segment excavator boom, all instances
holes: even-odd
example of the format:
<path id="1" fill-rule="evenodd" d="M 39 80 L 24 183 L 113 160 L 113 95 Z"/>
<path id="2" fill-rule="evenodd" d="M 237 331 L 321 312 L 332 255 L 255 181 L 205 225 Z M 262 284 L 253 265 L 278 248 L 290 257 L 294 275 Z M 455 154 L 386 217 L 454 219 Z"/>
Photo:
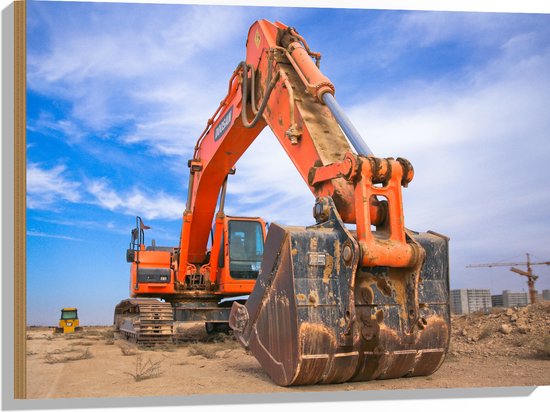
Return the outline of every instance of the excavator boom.
<path id="1" fill-rule="evenodd" d="M 404 233 L 400 187 L 411 182 L 414 172 L 411 164 L 404 159 L 379 159 L 372 156 L 369 148 L 362 140 L 334 99 L 334 86 L 320 71 L 310 56 L 320 56 L 311 52 L 304 39 L 293 29 L 282 24 L 260 20 L 250 28 L 247 43 L 247 60 L 239 64 L 230 80 L 228 93 L 197 143 L 193 159 L 189 160 L 190 172 L 189 195 L 182 227 L 180 267 L 201 262 L 205 256 L 210 224 L 214 216 L 218 195 L 225 177 L 264 127 L 269 126 L 316 198 L 331 197 L 344 223 L 359 223 L 360 236 L 370 237 L 362 228 L 369 228 L 371 224 L 379 224 L 389 215 L 396 215 L 390 222 L 392 239 L 404 244 Z M 405 245 L 394 258 L 402 261 L 401 265 L 412 263 L 415 251 Z M 366 175 L 363 179 L 386 187 L 377 189 L 372 186 L 355 184 L 354 179 L 362 175 L 364 169 Z M 382 250 L 370 254 L 371 262 L 392 259 Z M 365 156 L 362 161 L 353 152 L 342 130 L 347 130 L 358 152 Z M 386 197 L 391 210 L 385 215 L 385 206 L 376 198 L 377 194 Z M 261 101 L 258 108 L 255 101 Z"/>
<path id="2" fill-rule="evenodd" d="M 292 63 L 299 64 L 289 56 L 288 51 L 280 46 L 281 42 L 290 42 L 293 38 L 288 28 L 280 23 L 273 24 L 263 20 L 255 23 L 249 31 L 246 62 L 239 64 L 230 80 L 228 93 L 198 142 L 191 163 L 192 186 L 183 225 L 187 225 L 188 231 L 182 230 L 184 238 L 180 243 L 188 246 L 188 256 L 182 256 L 182 262 L 200 262 L 204 257 L 208 235 L 208 227 L 213 218 L 220 187 L 227 174 L 265 126 L 269 125 L 305 181 L 316 196 L 331 193 L 340 206 L 347 221 L 353 222 L 353 186 L 341 179 L 334 181 L 329 180 L 315 185 L 309 185 L 309 176 L 313 166 L 324 166 L 341 160 L 350 149 L 349 145 L 339 126 L 325 105 L 313 103 L 318 99 L 310 95 L 311 90 L 334 90 L 333 86 L 318 70 L 300 44 L 302 62 L 307 64 L 306 69 L 315 72 L 318 76 L 309 76 L 310 90 L 295 86 L 303 83 L 300 77 L 309 75 L 294 69 Z M 255 100 L 262 100 L 256 108 Z"/>

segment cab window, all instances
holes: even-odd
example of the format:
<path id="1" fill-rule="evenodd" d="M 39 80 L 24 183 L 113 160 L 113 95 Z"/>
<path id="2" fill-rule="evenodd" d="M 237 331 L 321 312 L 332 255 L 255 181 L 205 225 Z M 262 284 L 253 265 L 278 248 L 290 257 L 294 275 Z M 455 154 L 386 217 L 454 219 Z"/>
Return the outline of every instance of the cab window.
<path id="1" fill-rule="evenodd" d="M 77 311 L 73 310 L 71 311 L 67 311 L 63 310 L 62 313 L 61 319 L 67 320 L 70 319 L 77 319 Z"/>
<path id="2" fill-rule="evenodd" d="M 231 220 L 228 227 L 229 233 L 229 244 L 230 272 L 232 278 L 239 279 L 256 279 L 260 270 L 263 254 L 264 242 L 261 223 L 260 222 Z"/>

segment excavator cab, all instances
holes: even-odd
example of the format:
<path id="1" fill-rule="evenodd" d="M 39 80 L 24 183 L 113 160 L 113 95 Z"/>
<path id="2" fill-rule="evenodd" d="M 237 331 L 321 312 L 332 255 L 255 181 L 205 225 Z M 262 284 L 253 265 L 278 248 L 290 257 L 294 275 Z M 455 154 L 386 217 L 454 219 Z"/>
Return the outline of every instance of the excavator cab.
<path id="1" fill-rule="evenodd" d="M 229 275 L 231 279 L 240 281 L 249 280 L 253 281 L 257 278 L 260 268 L 263 256 L 265 233 L 265 224 L 263 220 L 259 218 L 228 218 L 227 230 L 229 239 L 228 246 Z M 228 281 L 223 279 L 222 284 Z"/>
<path id="2" fill-rule="evenodd" d="M 204 269 L 208 269 L 210 282 L 216 285 L 220 293 L 225 296 L 249 294 L 252 290 L 259 273 L 264 252 L 264 244 L 266 236 L 266 223 L 260 217 L 238 217 L 228 216 L 222 213 L 217 216 L 213 231 L 213 243 L 211 249 L 209 263 Z"/>
<path id="3" fill-rule="evenodd" d="M 222 224 L 218 226 L 222 236 L 217 236 L 214 225 L 213 239 L 221 238 L 220 244 L 214 244 L 211 250 L 217 250 L 219 254 L 217 259 L 211 257 L 211 263 L 210 270 L 216 273 L 216 283 L 221 295 L 227 296 L 218 303 L 219 309 L 224 315 L 213 321 L 205 323 L 207 333 L 229 332 L 228 318 L 231 306 L 235 302 L 243 304 L 253 289 L 260 270 L 264 252 L 264 246 L 266 235 L 266 224 L 261 218 L 235 217 L 223 215 Z M 217 260 L 217 268 L 211 265 Z"/>
<path id="4" fill-rule="evenodd" d="M 212 230 L 212 243 L 206 265 L 202 266 L 201 273 L 210 284 L 216 285 L 217 293 L 226 297 L 251 294 L 260 270 L 264 252 L 264 243 L 266 238 L 267 226 L 266 222 L 260 217 L 238 217 L 225 215 L 224 210 L 228 175 L 235 174 L 235 168 L 231 170 L 225 178 L 221 189 L 218 206 Z"/>

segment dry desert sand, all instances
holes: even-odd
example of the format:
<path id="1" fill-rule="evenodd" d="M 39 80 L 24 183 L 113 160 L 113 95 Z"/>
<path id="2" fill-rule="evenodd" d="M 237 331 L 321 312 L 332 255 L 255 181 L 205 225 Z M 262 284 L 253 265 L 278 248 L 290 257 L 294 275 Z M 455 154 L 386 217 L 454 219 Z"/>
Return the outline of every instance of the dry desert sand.
<path id="1" fill-rule="evenodd" d="M 58 398 L 161 396 L 177 396 L 215 394 L 238 394 L 288 392 L 359 391 L 402 389 L 532 386 L 550 385 L 550 302 L 543 302 L 528 308 L 494 310 L 491 314 L 477 314 L 453 317 L 451 346 L 446 360 L 438 371 L 431 376 L 387 380 L 285 388 L 273 384 L 254 357 L 248 353 L 229 335 L 207 336 L 202 324 L 186 325 L 184 332 L 185 340 L 177 344 L 150 348 L 137 347 L 115 336 L 111 327 L 84 327 L 84 332 L 73 334 L 52 334 L 52 328 L 40 327 L 29 327 L 27 333 L 27 395 L 29 399 Z"/>

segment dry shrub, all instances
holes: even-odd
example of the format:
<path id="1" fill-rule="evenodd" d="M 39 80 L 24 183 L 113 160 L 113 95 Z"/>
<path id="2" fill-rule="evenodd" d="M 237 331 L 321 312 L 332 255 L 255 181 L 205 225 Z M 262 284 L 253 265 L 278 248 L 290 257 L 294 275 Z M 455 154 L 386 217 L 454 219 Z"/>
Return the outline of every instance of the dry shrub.
<path id="1" fill-rule="evenodd" d="M 75 333 L 73 334 L 66 334 L 66 339 L 71 340 L 85 339 L 85 335 L 80 333 Z"/>
<path id="2" fill-rule="evenodd" d="M 78 351 L 78 354 L 74 354 L 62 356 L 54 356 L 60 353 L 75 352 L 74 350 L 70 350 L 63 352 L 56 351 L 45 354 L 45 362 L 49 364 L 63 363 L 80 360 L 89 359 L 93 357 L 93 355 L 87 347 L 85 351 Z"/>
<path id="3" fill-rule="evenodd" d="M 93 344 L 93 342 L 85 341 L 81 341 L 83 342 L 75 342 L 69 344 L 72 346 L 92 346 Z"/>
<path id="4" fill-rule="evenodd" d="M 198 343 L 200 344 L 193 344 L 189 346 L 188 352 L 190 356 L 201 356 L 207 359 L 214 359 L 218 357 L 216 353 L 227 348 L 217 344 L 204 344 Z"/>
<path id="5" fill-rule="evenodd" d="M 173 352 L 177 351 L 175 345 L 171 344 L 153 344 L 151 345 L 146 345 L 140 346 L 140 350 L 143 351 L 158 351 Z"/>
<path id="6" fill-rule="evenodd" d="M 534 343 L 533 348 L 534 350 L 535 348 L 536 356 L 537 358 L 546 359 L 550 359 L 550 336 L 547 336 L 541 341 Z"/>
<path id="7" fill-rule="evenodd" d="M 109 329 L 107 330 L 101 331 L 101 335 L 104 339 L 109 340 L 114 340 L 115 338 L 115 332 L 113 329 Z"/>
<path id="8" fill-rule="evenodd" d="M 445 362 L 457 362 L 459 359 L 459 357 L 453 352 L 448 352 L 445 357 Z"/>
<path id="9" fill-rule="evenodd" d="M 103 332 L 104 331 L 92 329 L 86 329 L 82 334 L 87 337 L 92 336 L 101 336 Z"/>
<path id="10" fill-rule="evenodd" d="M 93 357 L 93 355 L 90 351 L 89 348 L 86 348 L 84 352 L 83 352 L 79 355 L 71 357 L 69 357 L 68 361 L 89 359 Z"/>
<path id="11" fill-rule="evenodd" d="M 234 350 L 237 349 L 241 349 L 243 348 L 241 344 L 235 339 L 234 338 L 232 339 L 226 340 L 224 345 L 226 349 Z"/>
<path id="12" fill-rule="evenodd" d="M 129 345 L 123 344 L 124 345 L 120 345 L 119 347 L 124 357 L 125 356 L 132 356 L 137 355 L 137 349 Z"/>
<path id="13" fill-rule="evenodd" d="M 478 340 L 480 340 L 485 339 L 494 335 L 498 330 L 498 326 L 494 325 L 489 325 L 485 326 L 479 335 Z"/>
<path id="14" fill-rule="evenodd" d="M 517 347 L 522 347 L 526 348 L 528 347 L 530 343 L 530 339 L 529 337 L 524 335 L 519 335 L 521 336 L 516 336 L 516 337 L 513 342 L 513 344 Z"/>
<path id="15" fill-rule="evenodd" d="M 106 339 L 105 344 L 108 345 L 114 345 L 115 343 L 115 339 L 113 338 L 111 339 Z"/>
<path id="16" fill-rule="evenodd" d="M 235 340 L 233 336 L 225 333 L 219 332 L 221 333 L 216 333 L 208 335 L 205 340 L 205 342 L 214 343 L 222 343 L 226 341 Z"/>
<path id="17" fill-rule="evenodd" d="M 50 364 L 63 363 L 63 362 L 62 358 L 54 357 L 51 353 L 47 353 L 44 358 L 46 363 Z"/>
<path id="18" fill-rule="evenodd" d="M 54 349 L 53 351 L 49 352 L 48 353 L 52 355 L 56 355 L 70 353 L 78 352 L 79 351 L 77 348 L 71 347 L 75 345 L 71 343 L 70 347 L 67 347 L 59 349 Z"/>
<path id="19" fill-rule="evenodd" d="M 135 369 L 134 373 L 127 372 L 125 373 L 133 377 L 136 382 L 148 379 L 154 378 L 161 375 L 162 373 L 160 366 L 162 359 L 154 362 L 150 359 L 148 359 L 144 362 L 141 355 L 136 356 Z"/>

